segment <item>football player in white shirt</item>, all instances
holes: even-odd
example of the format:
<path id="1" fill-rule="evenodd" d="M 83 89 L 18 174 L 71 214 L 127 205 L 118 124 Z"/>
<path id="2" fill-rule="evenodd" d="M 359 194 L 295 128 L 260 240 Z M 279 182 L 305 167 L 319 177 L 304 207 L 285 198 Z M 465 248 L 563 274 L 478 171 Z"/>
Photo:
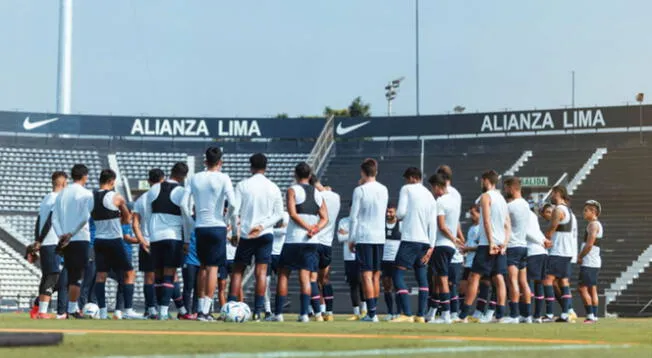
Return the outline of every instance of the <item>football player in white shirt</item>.
<path id="1" fill-rule="evenodd" d="M 497 298 L 496 317 L 500 323 L 507 321 L 503 320 L 506 291 L 504 276 L 506 272 L 506 258 L 505 253 L 511 234 L 511 224 L 506 201 L 500 192 L 496 188 L 499 176 L 493 169 L 482 174 L 481 179 L 483 193 L 478 200 L 481 218 L 480 239 L 472 267 L 472 272 L 469 278 L 467 296 L 462 306 L 458 321 L 465 322 L 470 307 L 475 300 L 480 279 L 484 276 L 491 276 L 495 285 Z"/>
<path id="2" fill-rule="evenodd" d="M 32 319 L 50 319 L 51 317 L 48 313 L 49 302 L 59 279 L 61 258 L 56 252 L 56 247 L 58 242 L 58 238 L 55 232 L 52 228 L 52 211 L 57 198 L 66 185 L 68 176 L 65 172 L 57 171 L 51 175 L 52 192 L 47 194 L 42 201 L 39 207 L 39 214 L 37 218 L 35 232 L 35 241 L 30 248 L 30 252 L 39 253 L 42 277 L 39 286 L 39 299 L 38 304 L 30 313 Z"/>
<path id="3" fill-rule="evenodd" d="M 437 230 L 437 204 L 433 196 L 422 183 L 422 174 L 418 168 L 410 167 L 405 172 L 403 176 L 406 183 L 400 190 L 397 212 L 397 216 L 401 223 L 401 240 L 396 259 L 396 269 L 394 273 L 394 281 L 401 308 L 402 314 L 391 322 L 410 322 L 425 323 L 425 315 L 428 303 L 429 290 L 427 275 L 427 267 L 435 245 Z M 408 291 L 404 279 L 405 271 L 413 268 L 419 289 L 418 300 L 418 311 L 416 317 L 412 317 Z"/>
<path id="4" fill-rule="evenodd" d="M 206 170 L 195 174 L 188 180 L 187 189 L 189 194 L 185 205 L 188 212 L 193 212 L 192 207 L 194 201 L 195 224 L 195 231 L 197 255 L 202 272 L 198 275 L 198 305 L 199 311 L 198 320 L 210 320 L 209 315 L 218 279 L 218 267 L 225 267 L 226 257 L 226 230 L 229 219 L 229 213 L 223 215 L 223 209 L 226 202 L 233 206 L 235 202 L 234 190 L 230 177 L 221 171 L 222 165 L 222 151 L 217 147 L 209 147 L 205 152 L 205 162 Z M 236 209 L 232 206 L 231 211 Z"/>
<path id="5" fill-rule="evenodd" d="M 546 239 L 540 228 L 537 215 L 530 211 L 526 234 L 528 255 L 527 270 L 527 277 L 530 284 L 530 290 L 533 294 L 535 300 L 534 319 L 534 323 L 542 323 L 541 315 L 543 311 L 544 303 L 544 291 L 543 282 L 546 277 L 546 266 L 548 253 L 546 248 L 551 246 L 551 242 Z"/>
<path id="6" fill-rule="evenodd" d="M 146 309 L 145 318 L 154 318 L 157 314 L 157 303 L 156 292 L 154 287 L 155 281 L 155 273 L 153 261 L 150 250 L 150 237 L 148 229 L 149 215 L 146 210 L 146 202 L 147 192 L 143 192 L 134 204 L 132 228 L 134 233 L 140 244 L 138 257 L 139 263 L 139 271 L 143 272 L 144 282 L 143 287 Z M 164 172 L 160 169 L 156 168 L 150 170 L 148 174 L 148 182 L 150 187 L 165 180 Z"/>
<path id="7" fill-rule="evenodd" d="M 385 230 L 385 244 L 383 250 L 383 258 L 381 266 L 382 270 L 381 276 L 385 301 L 387 308 L 388 315 L 385 320 L 388 321 L 398 317 L 400 310 L 398 299 L 398 295 L 393 293 L 393 276 L 396 269 L 395 264 L 396 257 L 400 244 L 401 237 L 400 224 L 396 216 L 396 204 L 390 203 L 387 208 Z"/>
<path id="8" fill-rule="evenodd" d="M 508 280 L 508 284 L 510 296 L 509 300 L 510 316 L 512 323 L 531 323 L 530 311 L 531 309 L 531 293 L 527 276 L 527 230 L 529 223 L 531 213 L 529 203 L 522 197 L 521 188 L 521 180 L 517 177 L 508 177 L 503 180 L 503 192 L 508 202 L 508 207 L 512 228 L 512 235 L 507 248 Z"/>
<path id="9" fill-rule="evenodd" d="M 385 215 L 389 197 L 387 188 L 375 179 L 378 172 L 378 163 L 373 159 L 365 159 L 361 165 L 361 177 L 360 184 L 353 192 L 350 216 L 350 232 L 349 243 L 351 250 L 356 252 L 356 258 L 359 264 L 362 277 L 362 286 L 368 310 L 367 315 L 361 321 L 377 322 L 376 312 L 377 300 L 380 293 L 380 284 L 381 264 L 385 240 L 384 231 Z"/>
<path id="10" fill-rule="evenodd" d="M 271 263 L 268 267 L 267 274 L 267 285 L 265 297 L 265 321 L 273 321 L 273 317 L 271 307 L 271 279 L 273 274 L 277 279 L 278 275 L 280 256 L 284 244 L 287 231 L 287 227 L 289 222 L 289 215 L 285 210 L 283 213 L 283 218 L 277 222 L 274 226 L 273 232 L 274 238 L 272 250 Z"/>
<path id="11" fill-rule="evenodd" d="M 80 287 L 85 268 L 89 260 L 90 233 L 88 224 L 94 204 L 93 193 L 84 187 L 88 180 L 88 168 L 82 164 L 75 164 L 70 172 L 73 183 L 64 188 L 56 198 L 52 216 L 52 226 L 59 239 L 56 251 L 63 252 L 64 266 L 68 273 L 68 318 L 84 319 L 83 315 L 79 312 L 78 301 L 80 293 Z"/>
<path id="12" fill-rule="evenodd" d="M 572 322 L 569 312 L 572 302 L 572 297 L 570 292 L 569 279 L 571 268 L 571 262 L 573 258 L 577 253 L 573 250 L 574 246 L 573 227 L 574 222 L 572 216 L 569 206 L 570 200 L 566 187 L 559 185 L 552 188 L 551 193 L 551 200 L 556 206 L 554 210 L 550 226 L 545 234 L 546 238 L 552 241 L 552 247 L 548 258 L 547 277 L 544 286 L 545 295 L 547 302 L 554 298 L 554 290 L 552 286 L 553 282 L 557 281 L 561 291 L 562 305 L 562 313 L 557 322 Z"/>
<path id="13" fill-rule="evenodd" d="M 350 251 L 349 242 L 350 219 L 348 216 L 340 219 L 338 226 L 337 237 L 339 242 L 342 243 L 343 249 L 343 259 L 345 267 L 345 275 L 346 281 L 349 286 L 351 302 L 353 310 L 353 316 L 352 316 L 346 320 L 353 321 L 359 320 L 366 315 L 366 303 L 361 302 L 361 298 L 364 298 L 361 291 L 361 283 L 359 266 L 356 259 L 355 252 Z"/>
<path id="14" fill-rule="evenodd" d="M 319 273 L 312 273 L 311 282 L 317 281 L 321 294 L 321 300 L 325 303 L 322 305 L 318 305 L 316 297 L 319 293 L 316 296 L 313 292 L 312 302 L 316 321 L 321 315 L 324 321 L 334 321 L 333 308 L 333 300 L 334 296 L 332 284 L 330 282 L 330 269 L 332 258 L 332 242 L 334 238 L 336 225 L 340 210 L 341 203 L 339 194 L 335 193 L 332 188 L 323 186 L 315 175 L 312 175 L 310 182 L 320 193 L 327 207 L 328 219 L 328 224 L 317 234 L 317 238 L 320 242 L 318 250 L 319 256 Z"/>
<path id="15" fill-rule="evenodd" d="M 582 247 L 578 257 L 578 262 L 581 266 L 580 271 L 579 290 L 584 303 L 587 316 L 584 322 L 588 324 L 597 322 L 598 317 L 598 275 L 601 267 L 600 246 L 601 242 L 604 238 L 603 226 L 598 219 L 602 209 L 600 203 L 594 200 L 590 200 L 585 203 L 583 210 L 584 219 L 588 222 Z"/>

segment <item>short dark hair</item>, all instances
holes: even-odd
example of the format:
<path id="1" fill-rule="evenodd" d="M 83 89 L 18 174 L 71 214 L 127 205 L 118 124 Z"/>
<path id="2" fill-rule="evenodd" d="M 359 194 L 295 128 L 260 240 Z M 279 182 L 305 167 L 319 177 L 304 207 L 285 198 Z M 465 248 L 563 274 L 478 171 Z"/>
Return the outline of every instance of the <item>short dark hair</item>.
<path id="1" fill-rule="evenodd" d="M 299 179 L 309 179 L 312 173 L 311 167 L 305 162 L 301 162 L 295 166 L 294 175 Z"/>
<path id="2" fill-rule="evenodd" d="M 492 185 L 496 185 L 498 181 L 499 176 L 497 172 L 494 170 L 491 170 L 484 172 L 481 177 L 484 180 L 489 180 L 489 181 Z"/>
<path id="3" fill-rule="evenodd" d="M 112 180 L 116 180 L 116 174 L 113 170 L 109 169 L 103 169 L 100 174 L 99 179 L 99 183 L 100 185 L 105 184 Z"/>
<path id="4" fill-rule="evenodd" d="M 378 171 L 378 164 L 376 160 L 371 158 L 366 158 L 362 163 L 360 167 L 362 172 L 367 176 L 370 177 L 374 177 L 377 175 Z"/>
<path id="5" fill-rule="evenodd" d="M 515 176 L 509 176 L 503 180 L 503 184 L 504 188 L 506 186 L 513 187 L 520 190 L 521 188 L 521 179 Z"/>
<path id="6" fill-rule="evenodd" d="M 187 175 L 189 170 L 187 164 L 183 162 L 178 162 L 173 165 L 173 166 L 171 170 L 171 177 L 180 178 L 186 178 Z"/>
<path id="7" fill-rule="evenodd" d="M 570 197 L 567 190 L 566 186 L 562 185 L 556 185 L 551 189 L 552 191 L 558 193 L 566 202 L 570 202 Z"/>
<path id="8" fill-rule="evenodd" d="M 396 209 L 397 207 L 396 203 L 392 202 L 391 202 L 389 203 L 388 204 L 387 209 Z"/>
<path id="9" fill-rule="evenodd" d="M 52 184 L 55 184 L 58 179 L 62 177 L 67 180 L 68 176 L 65 172 L 61 171 L 54 171 L 51 176 L 51 180 Z"/>
<path id="10" fill-rule="evenodd" d="M 540 212 L 543 213 L 546 209 L 550 208 L 553 208 L 554 206 L 554 205 L 550 203 L 546 203 L 540 208 Z"/>
<path id="11" fill-rule="evenodd" d="M 447 185 L 447 182 L 445 177 L 442 173 L 438 173 L 433 175 L 428 179 L 429 184 L 433 187 L 444 187 L 444 189 Z"/>
<path id="12" fill-rule="evenodd" d="M 83 164 L 76 164 L 72 167 L 71 172 L 71 176 L 74 181 L 78 181 L 83 179 L 83 177 L 88 175 L 88 168 Z"/>
<path id="13" fill-rule="evenodd" d="M 407 179 L 409 178 L 413 178 L 421 180 L 422 178 L 422 174 L 420 169 L 415 167 L 408 167 L 405 171 L 403 175 L 403 178 Z"/>
<path id="14" fill-rule="evenodd" d="M 164 170 L 162 170 L 158 168 L 154 168 L 149 171 L 148 176 L 148 181 L 152 184 L 161 182 L 165 175 L 163 171 Z"/>
<path id="15" fill-rule="evenodd" d="M 474 210 L 479 211 L 480 208 L 479 207 L 477 204 L 474 203 L 470 205 L 469 210 L 470 211 Z"/>
<path id="16" fill-rule="evenodd" d="M 313 186 L 320 182 L 316 175 L 314 173 L 310 175 L 309 184 Z"/>
<path id="17" fill-rule="evenodd" d="M 262 153 L 257 153 L 252 155 L 249 159 L 251 169 L 258 171 L 261 170 L 266 170 L 268 161 L 266 156 Z"/>
<path id="18" fill-rule="evenodd" d="M 441 174 L 444 178 L 445 180 L 450 181 L 452 180 L 452 169 L 447 165 L 441 165 L 437 168 L 436 173 L 437 174 Z"/>
<path id="19" fill-rule="evenodd" d="M 211 146 L 206 150 L 205 155 L 205 159 L 206 163 L 209 167 L 213 167 L 219 163 L 222 159 L 223 154 L 220 148 L 219 147 Z"/>

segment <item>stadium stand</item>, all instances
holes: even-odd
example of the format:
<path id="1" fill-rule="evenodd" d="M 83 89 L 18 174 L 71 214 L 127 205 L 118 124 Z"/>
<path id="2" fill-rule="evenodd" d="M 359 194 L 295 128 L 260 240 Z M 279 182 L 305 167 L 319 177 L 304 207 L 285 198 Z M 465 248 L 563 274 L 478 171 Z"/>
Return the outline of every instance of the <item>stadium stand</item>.
<path id="1" fill-rule="evenodd" d="M 525 177 L 548 177 L 550 182 L 554 182 L 560 178 L 566 172 L 571 178 L 578 171 L 591 155 L 594 150 L 585 150 L 569 151 L 557 150 L 551 148 L 544 151 L 534 151 L 533 155 L 519 171 L 519 175 Z"/>
<path id="2" fill-rule="evenodd" d="M 187 154 L 178 152 L 141 152 L 135 151 L 133 152 L 117 152 L 116 154 L 121 174 L 131 180 L 147 180 L 149 170 L 153 168 L 160 168 L 167 172 L 175 163 L 180 161 L 187 162 Z"/>
<path id="3" fill-rule="evenodd" d="M 0 239 L 0 298 L 7 300 L 15 299 L 18 307 L 28 307 L 38 287 L 40 276 L 40 270 L 26 261 L 15 251 Z"/>
<path id="4" fill-rule="evenodd" d="M 648 266 L 621 295 L 617 297 L 615 301 L 609 304 L 607 308 L 609 312 L 617 312 L 619 316 L 629 317 L 636 316 L 652 316 L 652 268 Z"/>

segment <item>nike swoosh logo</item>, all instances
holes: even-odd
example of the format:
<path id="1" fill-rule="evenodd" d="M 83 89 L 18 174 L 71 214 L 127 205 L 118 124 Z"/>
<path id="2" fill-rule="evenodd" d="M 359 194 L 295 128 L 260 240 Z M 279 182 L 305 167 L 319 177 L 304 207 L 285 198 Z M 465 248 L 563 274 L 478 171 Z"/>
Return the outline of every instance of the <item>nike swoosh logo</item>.
<path id="1" fill-rule="evenodd" d="M 24 119 L 23 125 L 24 129 L 29 131 L 30 130 L 35 129 L 50 123 L 53 122 L 57 121 L 60 117 L 56 117 L 39 121 L 33 122 L 30 121 L 30 117 L 28 116 Z"/>
<path id="2" fill-rule="evenodd" d="M 342 126 L 342 122 L 340 122 L 336 128 L 336 134 L 339 135 L 344 135 L 351 132 L 356 130 L 370 123 L 370 121 L 366 121 L 351 126 L 345 127 Z"/>

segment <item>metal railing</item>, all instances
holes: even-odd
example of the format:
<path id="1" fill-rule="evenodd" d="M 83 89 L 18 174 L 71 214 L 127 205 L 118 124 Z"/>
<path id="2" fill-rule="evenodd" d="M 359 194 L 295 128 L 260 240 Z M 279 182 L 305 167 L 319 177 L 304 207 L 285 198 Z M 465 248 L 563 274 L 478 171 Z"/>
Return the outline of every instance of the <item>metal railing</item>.
<path id="1" fill-rule="evenodd" d="M 334 116 L 330 116 L 327 120 L 325 125 L 316 141 L 308 158 L 308 164 L 312 167 L 314 172 L 319 176 L 328 158 L 334 144 Z"/>

